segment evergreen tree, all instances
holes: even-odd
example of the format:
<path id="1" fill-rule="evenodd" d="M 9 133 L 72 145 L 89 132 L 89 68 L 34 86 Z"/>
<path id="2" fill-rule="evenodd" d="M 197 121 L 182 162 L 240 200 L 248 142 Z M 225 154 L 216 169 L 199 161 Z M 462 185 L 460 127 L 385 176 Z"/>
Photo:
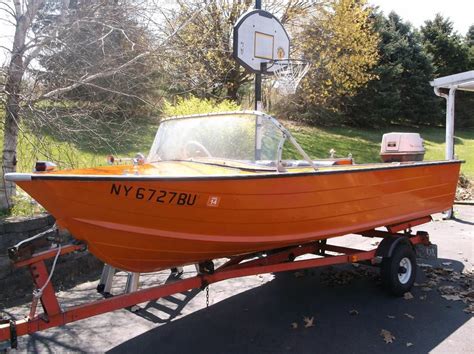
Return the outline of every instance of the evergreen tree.
<path id="1" fill-rule="evenodd" d="M 471 25 L 467 33 L 465 42 L 469 49 L 469 69 L 473 69 L 474 71 L 474 25 Z"/>
<path id="2" fill-rule="evenodd" d="M 468 30 L 466 37 L 466 42 L 469 47 L 474 47 L 474 25 L 471 25 Z"/>
<path id="3" fill-rule="evenodd" d="M 436 98 L 429 83 L 433 75 L 433 69 L 429 60 L 421 45 L 420 35 L 408 24 L 404 22 L 396 13 L 392 12 L 387 18 L 379 13 L 374 14 L 375 20 L 375 27 L 379 34 L 381 39 L 378 47 L 380 59 L 378 64 L 373 71 L 377 78 L 368 83 L 348 104 L 348 118 L 352 124 L 378 126 L 396 122 L 403 123 L 431 124 L 436 122 L 436 118 L 441 116 L 436 104 Z"/>
<path id="4" fill-rule="evenodd" d="M 456 99 L 456 126 L 465 128 L 467 127 L 474 128 L 474 92 L 458 91 Z M 469 60 L 468 66 L 466 70 L 474 70 L 474 25 L 471 25 L 466 35 L 464 43 L 468 48 L 468 54 Z"/>
<path id="5" fill-rule="evenodd" d="M 422 38 L 424 47 L 431 57 L 435 71 L 435 76 L 437 77 L 455 74 L 474 69 L 473 48 L 472 44 L 474 36 L 474 26 L 471 27 L 465 39 L 460 35 L 454 31 L 452 22 L 438 14 L 434 20 L 426 21 L 424 26 L 421 27 Z M 461 127 L 474 126 L 474 98 L 471 92 L 456 91 L 456 126 Z M 439 104 L 445 110 L 445 103 L 443 99 Z"/>
<path id="6" fill-rule="evenodd" d="M 469 49 L 467 44 L 458 33 L 453 30 L 453 23 L 448 19 L 443 18 L 439 13 L 434 20 L 425 21 L 425 25 L 421 27 L 422 39 L 425 50 L 431 55 L 433 64 L 435 71 L 435 76 L 444 76 L 454 74 L 465 71 L 469 69 Z"/>

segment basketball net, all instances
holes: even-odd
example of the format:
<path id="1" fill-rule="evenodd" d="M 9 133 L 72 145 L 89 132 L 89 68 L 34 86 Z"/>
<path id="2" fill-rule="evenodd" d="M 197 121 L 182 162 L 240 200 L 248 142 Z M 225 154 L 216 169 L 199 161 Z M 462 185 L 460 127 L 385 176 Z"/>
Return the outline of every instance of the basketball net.
<path id="1" fill-rule="evenodd" d="M 280 94 L 284 95 L 288 95 L 295 94 L 298 86 L 301 80 L 306 74 L 311 66 L 309 62 L 305 60 L 295 59 L 284 59 L 280 60 L 276 60 L 272 61 L 268 68 L 269 69 L 271 68 L 275 78 L 277 85 L 277 89 Z"/>

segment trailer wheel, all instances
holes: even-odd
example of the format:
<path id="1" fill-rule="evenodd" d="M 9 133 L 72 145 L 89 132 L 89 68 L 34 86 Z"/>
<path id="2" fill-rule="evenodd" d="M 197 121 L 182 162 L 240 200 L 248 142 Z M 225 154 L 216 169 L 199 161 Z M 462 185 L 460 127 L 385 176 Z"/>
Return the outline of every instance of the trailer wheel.
<path id="1" fill-rule="evenodd" d="M 401 296 L 412 288 L 416 275 L 416 258 L 415 253 L 411 246 L 405 243 L 402 243 L 397 246 L 391 257 L 384 257 L 381 266 L 381 276 L 384 287 L 392 294 L 396 296 Z"/>

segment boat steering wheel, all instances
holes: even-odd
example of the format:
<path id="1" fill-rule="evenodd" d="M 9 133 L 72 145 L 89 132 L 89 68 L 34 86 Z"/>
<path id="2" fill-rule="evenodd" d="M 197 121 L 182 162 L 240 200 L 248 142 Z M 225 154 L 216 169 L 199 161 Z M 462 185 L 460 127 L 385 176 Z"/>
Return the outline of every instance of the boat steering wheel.
<path id="1" fill-rule="evenodd" d="M 207 156 L 205 157 L 213 157 L 205 146 L 199 142 L 194 140 L 187 141 L 183 149 L 184 151 L 185 158 L 190 158 L 196 155 L 191 156 L 188 154 L 188 150 L 190 146 L 194 146 L 198 148 L 198 150 L 195 150 L 194 153 L 203 153 Z"/>

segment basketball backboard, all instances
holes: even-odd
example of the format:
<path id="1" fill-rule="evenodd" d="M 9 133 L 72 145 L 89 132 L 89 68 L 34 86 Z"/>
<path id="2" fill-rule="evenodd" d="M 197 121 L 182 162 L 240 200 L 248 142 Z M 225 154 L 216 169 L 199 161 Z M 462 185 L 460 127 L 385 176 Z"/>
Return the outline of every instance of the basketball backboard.
<path id="1" fill-rule="evenodd" d="M 257 9 L 248 12 L 244 14 L 239 18 L 234 26 L 233 39 L 233 54 L 235 59 L 248 70 L 255 73 L 262 73 L 262 63 L 268 63 L 274 60 L 289 59 L 290 41 L 289 37 L 283 26 L 278 19 L 267 11 Z M 264 73 L 272 73 L 276 66 L 270 67 Z"/>

